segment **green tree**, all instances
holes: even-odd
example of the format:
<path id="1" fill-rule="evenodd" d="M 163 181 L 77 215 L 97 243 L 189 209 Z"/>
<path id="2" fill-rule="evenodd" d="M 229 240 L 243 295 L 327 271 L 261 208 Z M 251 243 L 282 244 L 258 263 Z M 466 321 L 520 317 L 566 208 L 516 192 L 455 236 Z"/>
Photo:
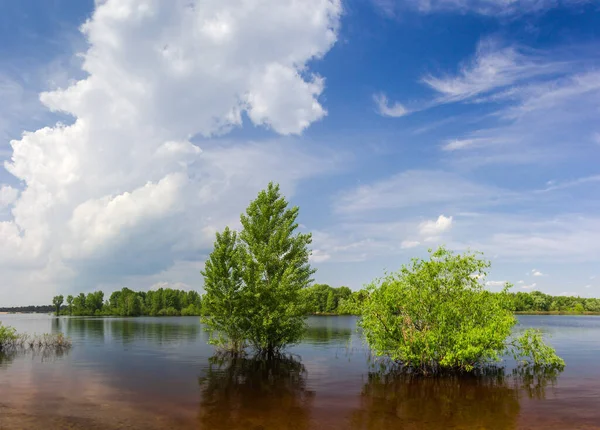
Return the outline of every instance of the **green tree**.
<path id="1" fill-rule="evenodd" d="M 205 292 L 202 302 L 202 321 L 210 335 L 210 342 L 233 352 L 240 352 L 245 346 L 249 323 L 244 303 L 243 284 L 241 269 L 241 261 L 239 249 L 237 245 L 237 233 L 227 228 L 221 233 L 217 233 L 214 248 L 208 259 L 202 272 Z"/>
<path id="2" fill-rule="evenodd" d="M 55 307 L 56 311 L 56 315 L 59 316 L 60 314 L 60 308 L 62 305 L 64 301 L 64 297 L 61 295 L 57 295 L 59 296 L 54 296 L 53 301 L 53 306 Z"/>
<path id="3" fill-rule="evenodd" d="M 311 234 L 296 233 L 297 227 L 298 207 L 289 208 L 277 185 L 270 183 L 267 189 L 260 192 L 241 217 L 242 230 L 239 236 L 228 230 L 217 236 L 214 250 L 203 273 L 208 290 L 203 299 L 208 330 L 214 334 L 218 332 L 224 339 L 213 338 L 222 343 L 237 346 L 242 338 L 260 353 L 274 355 L 286 346 L 298 342 L 306 329 L 305 322 L 307 308 L 303 302 L 303 289 L 309 285 L 314 271 L 309 264 Z M 232 329 L 227 329 L 228 321 L 232 321 Z"/>
<path id="4" fill-rule="evenodd" d="M 337 309 L 336 297 L 333 289 L 331 290 L 330 290 L 327 296 L 326 307 L 326 311 L 329 312 L 333 312 Z"/>
<path id="5" fill-rule="evenodd" d="M 509 284 L 499 293 L 486 291 L 480 279 L 485 276 L 489 263 L 470 253 L 457 255 L 442 247 L 435 251 L 430 251 L 430 260 L 413 259 L 410 265 L 371 284 L 367 289 L 368 295 L 363 303 L 360 323 L 368 343 L 376 355 L 388 357 L 402 365 L 422 373 L 436 373 L 442 371 L 469 371 L 499 360 L 504 353 L 509 352 L 522 361 L 541 366 L 562 367 L 564 363 L 549 346 L 544 345 L 539 332 L 529 330 L 517 339 L 511 339 L 512 330 L 517 321 L 513 314 L 514 301 L 508 290 Z"/>
<path id="6" fill-rule="evenodd" d="M 299 341 L 306 328 L 306 309 L 302 301 L 302 290 L 310 284 L 314 271 L 309 264 L 310 251 L 308 247 L 312 241 L 311 234 L 296 233 L 299 207 L 288 208 L 288 203 L 280 193 L 279 185 L 270 183 L 247 208 L 246 214 L 241 216 L 242 230 L 240 234 L 240 246 L 242 266 L 242 272 L 247 300 L 245 300 L 249 316 L 248 340 L 255 349 L 268 355 L 272 355 L 288 345 Z"/>
<path id="7" fill-rule="evenodd" d="M 73 304 L 74 298 L 72 295 L 68 295 L 66 300 L 67 300 L 68 309 L 69 313 L 69 315 L 72 315 L 73 311 Z"/>

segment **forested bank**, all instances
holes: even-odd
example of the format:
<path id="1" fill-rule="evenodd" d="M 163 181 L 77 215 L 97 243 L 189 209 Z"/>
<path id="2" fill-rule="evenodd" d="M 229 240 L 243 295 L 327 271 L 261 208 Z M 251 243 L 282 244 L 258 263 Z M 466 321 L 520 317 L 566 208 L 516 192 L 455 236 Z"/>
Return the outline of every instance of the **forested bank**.
<path id="1" fill-rule="evenodd" d="M 201 314 L 201 295 L 195 291 L 188 291 L 166 288 L 148 291 L 133 291 L 127 287 L 112 293 L 106 301 L 103 291 L 98 291 L 86 294 L 82 293 L 75 296 L 70 295 L 66 297 L 66 302 L 63 296 L 56 296 L 53 300 L 55 314 L 77 316 L 188 316 Z"/>
<path id="2" fill-rule="evenodd" d="M 553 296 L 537 291 L 531 292 L 514 292 L 509 294 L 513 302 L 513 309 L 516 313 L 529 314 L 600 314 L 600 298 L 586 298 L 571 296 Z M 361 304 L 367 296 L 367 290 L 360 290 L 351 293 L 349 297 L 345 298 L 339 302 L 339 306 L 335 313 L 343 314 L 356 313 L 355 309 L 359 309 Z"/>
<path id="3" fill-rule="evenodd" d="M 161 316 L 200 315 L 202 297 L 198 292 L 167 289 L 144 292 L 136 292 L 124 287 L 122 290 L 112 293 L 108 300 L 104 300 L 105 294 L 101 291 L 67 297 L 60 306 L 60 315 L 87 316 Z M 568 296 L 553 296 L 537 291 L 512 293 L 515 312 L 526 314 L 573 314 L 600 313 L 600 299 Z M 308 314 L 320 315 L 340 315 L 356 313 L 351 303 L 360 302 L 367 292 L 363 290 L 353 292 L 346 286 L 336 288 L 325 284 L 314 284 L 303 291 Z M 0 307 L 0 312 L 17 313 L 50 313 L 56 310 L 55 304 L 46 306 Z"/>

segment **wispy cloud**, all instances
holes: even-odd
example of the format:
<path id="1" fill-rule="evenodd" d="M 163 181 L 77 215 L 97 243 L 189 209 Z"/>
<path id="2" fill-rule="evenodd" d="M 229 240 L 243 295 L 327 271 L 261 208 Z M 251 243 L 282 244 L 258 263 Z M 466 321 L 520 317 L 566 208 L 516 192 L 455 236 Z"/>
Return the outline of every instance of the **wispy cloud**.
<path id="1" fill-rule="evenodd" d="M 436 205 L 449 202 L 459 204 L 468 200 L 470 206 L 479 206 L 488 202 L 511 198 L 511 193 L 505 190 L 468 181 L 456 174 L 448 172 L 428 170 L 408 170 L 368 185 L 364 185 L 345 192 L 338 196 L 334 203 L 334 210 L 339 213 L 352 214 L 389 208 L 404 208 L 417 206 Z"/>
<path id="2" fill-rule="evenodd" d="M 395 102 L 391 105 L 386 95 L 382 93 L 373 95 L 373 99 L 376 104 L 377 112 L 381 115 L 387 117 L 401 117 L 407 115 L 410 111 L 404 106 L 398 102 Z"/>
<path id="3" fill-rule="evenodd" d="M 596 182 L 600 182 L 600 175 L 592 175 L 572 180 L 559 183 L 552 181 L 549 183 L 547 188 L 537 191 L 539 192 L 545 192 L 563 189 L 569 188 L 585 184 Z"/>
<path id="4" fill-rule="evenodd" d="M 552 74 L 564 69 L 564 64 L 548 61 L 535 55 L 527 55 L 518 48 L 513 46 L 507 47 L 499 47 L 499 41 L 493 39 L 485 39 L 480 41 L 473 59 L 467 63 L 463 64 L 456 75 L 437 76 L 427 75 L 421 81 L 441 95 L 436 100 L 440 103 L 454 102 L 468 99 L 524 81 L 540 76 Z"/>
<path id="5" fill-rule="evenodd" d="M 420 245 L 420 242 L 418 241 L 405 240 L 401 242 L 401 248 L 404 249 L 408 249 L 416 247 Z"/>
<path id="6" fill-rule="evenodd" d="M 440 13 L 444 12 L 467 13 L 471 13 L 502 18 L 508 18 L 521 15 L 534 14 L 540 13 L 561 6 L 579 7 L 594 0 L 473 0 L 371 0 L 385 15 L 392 17 L 404 10 L 413 10 L 423 14 Z"/>
<path id="7" fill-rule="evenodd" d="M 535 283 L 533 283 L 528 285 L 524 285 L 520 288 L 525 289 L 532 289 L 536 287 L 538 285 Z"/>

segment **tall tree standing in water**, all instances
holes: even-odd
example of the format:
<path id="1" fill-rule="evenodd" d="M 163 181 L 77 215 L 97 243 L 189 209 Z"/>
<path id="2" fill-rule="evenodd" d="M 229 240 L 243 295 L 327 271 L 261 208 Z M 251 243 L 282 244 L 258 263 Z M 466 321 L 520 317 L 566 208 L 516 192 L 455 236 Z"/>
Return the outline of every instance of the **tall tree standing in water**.
<path id="1" fill-rule="evenodd" d="M 279 186 L 270 182 L 267 189 L 260 192 L 241 217 L 242 230 L 238 236 L 228 230 L 216 237 L 215 248 L 208 261 L 204 272 L 206 293 L 204 297 L 207 327 L 213 341 L 231 347 L 239 344 L 239 335 L 260 354 L 272 356 L 286 346 L 298 342 L 305 330 L 306 308 L 302 300 L 301 292 L 312 281 L 311 276 L 314 272 L 309 263 L 311 235 L 296 232 L 299 207 L 288 208 L 288 203 L 280 193 Z M 233 323 L 233 335 L 227 327 Z"/>
<path id="2" fill-rule="evenodd" d="M 203 297 L 202 308 L 202 320 L 210 334 L 211 342 L 225 349 L 235 353 L 241 352 L 245 346 L 247 325 L 246 311 L 243 300 L 240 251 L 237 246 L 237 234 L 227 227 L 223 233 L 217 233 L 213 251 L 206 262 L 203 273 L 205 293 Z"/>

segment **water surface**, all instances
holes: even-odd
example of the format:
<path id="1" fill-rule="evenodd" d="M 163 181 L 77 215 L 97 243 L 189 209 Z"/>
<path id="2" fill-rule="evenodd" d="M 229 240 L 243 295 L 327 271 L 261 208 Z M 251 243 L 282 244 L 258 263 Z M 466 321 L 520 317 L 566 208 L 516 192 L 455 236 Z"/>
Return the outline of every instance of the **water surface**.
<path id="1" fill-rule="evenodd" d="M 73 349 L 62 355 L 35 354 L 0 356 L 0 428 L 101 428 L 300 429 L 467 429 L 478 428 L 501 429 L 573 429 L 600 428 L 600 316 L 519 316 L 520 328 L 539 327 L 550 335 L 550 342 L 567 363 L 565 371 L 556 378 L 523 378 L 510 374 L 468 378 L 418 379 L 380 373 L 373 368 L 356 328 L 356 317 L 310 317 L 306 340 L 289 350 L 290 358 L 273 363 L 248 358 L 234 360 L 217 357 L 196 317 L 150 318 L 55 318 L 43 315 L 0 315 L 0 321 L 26 333 L 63 332 L 73 339 Z"/>

